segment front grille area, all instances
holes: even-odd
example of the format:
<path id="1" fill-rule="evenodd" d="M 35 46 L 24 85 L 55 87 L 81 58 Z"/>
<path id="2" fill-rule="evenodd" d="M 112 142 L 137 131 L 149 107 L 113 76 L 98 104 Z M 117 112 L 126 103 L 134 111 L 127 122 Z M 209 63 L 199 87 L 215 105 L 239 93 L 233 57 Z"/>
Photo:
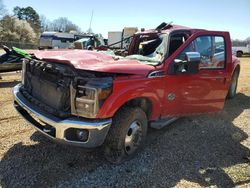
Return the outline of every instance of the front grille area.
<path id="1" fill-rule="evenodd" d="M 25 75 L 24 86 L 21 92 L 22 92 L 26 99 L 27 99 L 42 110 L 59 117 L 65 118 L 70 116 L 70 85 L 73 79 L 74 75 L 73 70 L 69 67 L 65 65 L 52 63 L 43 62 L 43 61 L 32 60 L 32 61 L 26 63 L 26 70 Z"/>

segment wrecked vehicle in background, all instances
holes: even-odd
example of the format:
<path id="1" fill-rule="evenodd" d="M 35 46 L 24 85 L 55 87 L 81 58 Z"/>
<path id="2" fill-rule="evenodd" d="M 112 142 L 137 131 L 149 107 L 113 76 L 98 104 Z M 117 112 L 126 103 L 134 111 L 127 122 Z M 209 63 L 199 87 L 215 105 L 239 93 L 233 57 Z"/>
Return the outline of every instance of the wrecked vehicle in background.
<path id="1" fill-rule="evenodd" d="M 103 46 L 105 45 L 104 38 L 100 35 L 86 35 L 84 36 L 80 39 L 74 42 L 73 44 L 73 48 L 76 49 L 85 49 L 89 50 L 98 49 L 98 47 Z"/>
<path id="2" fill-rule="evenodd" d="M 210 112 L 217 112 L 223 109 L 226 97 L 231 98 L 235 97 L 240 68 L 239 61 L 236 57 L 232 56 L 230 36 L 228 32 L 210 31 L 199 29 L 194 29 L 181 26 L 163 23 L 155 29 L 136 33 L 133 38 L 125 57 L 119 56 L 113 51 L 62 50 L 46 51 L 38 51 L 34 53 L 35 58 L 27 59 L 23 61 L 22 83 L 15 86 L 13 92 L 15 100 L 14 105 L 18 112 L 39 131 L 49 138 L 63 143 L 90 148 L 97 147 L 103 145 L 105 157 L 113 163 L 120 163 L 130 158 L 141 149 L 146 138 L 148 126 L 159 129 L 174 121 L 179 117 Z"/>
<path id="3" fill-rule="evenodd" d="M 78 40 L 83 37 L 83 35 L 73 32 L 68 33 L 64 32 L 46 31 L 41 34 L 39 42 L 39 47 L 38 47 L 40 50 L 45 49 L 66 49 L 70 48 L 74 41 Z"/>
<path id="4" fill-rule="evenodd" d="M 2 46 L 3 50 L 4 48 L 5 53 L 0 56 L 0 73 L 3 72 L 8 72 L 20 70 L 22 69 L 22 59 L 25 58 L 31 58 L 31 55 L 27 52 L 21 49 L 14 47 L 11 48 L 11 49 L 6 46 Z"/>

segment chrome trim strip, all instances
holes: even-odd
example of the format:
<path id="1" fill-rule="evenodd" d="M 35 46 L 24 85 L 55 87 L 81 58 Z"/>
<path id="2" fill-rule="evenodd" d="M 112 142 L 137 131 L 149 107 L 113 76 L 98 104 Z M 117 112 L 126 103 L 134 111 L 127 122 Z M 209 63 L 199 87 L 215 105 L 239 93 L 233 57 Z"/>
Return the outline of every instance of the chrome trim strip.
<path id="1" fill-rule="evenodd" d="M 161 70 L 157 71 L 154 71 L 148 74 L 148 78 L 154 78 L 161 77 L 165 77 L 166 76 L 165 71 Z"/>

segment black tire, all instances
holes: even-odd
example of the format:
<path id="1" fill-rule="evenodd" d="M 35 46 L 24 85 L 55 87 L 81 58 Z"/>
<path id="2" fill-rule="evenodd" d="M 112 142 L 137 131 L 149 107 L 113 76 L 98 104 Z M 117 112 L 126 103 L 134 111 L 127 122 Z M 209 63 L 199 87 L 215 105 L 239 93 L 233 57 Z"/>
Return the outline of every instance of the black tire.
<path id="1" fill-rule="evenodd" d="M 137 107 L 124 107 L 118 111 L 114 117 L 111 127 L 105 141 L 104 146 L 104 155 L 108 161 L 114 164 L 119 164 L 133 157 L 142 147 L 144 143 L 146 137 L 148 124 L 147 117 L 145 113 L 141 108 Z M 130 141 L 128 142 L 128 138 Z M 133 128 L 136 127 L 136 129 Z M 126 143 L 125 141 L 126 138 Z"/>
<path id="2" fill-rule="evenodd" d="M 227 98 L 230 99 L 234 98 L 235 97 L 238 83 L 239 71 L 236 70 L 233 74 L 232 79 L 232 81 L 228 91 Z"/>
<path id="3" fill-rule="evenodd" d="M 242 57 L 243 53 L 244 52 L 238 51 L 236 55 L 238 56 L 236 57 Z"/>
<path id="4" fill-rule="evenodd" d="M 93 50 L 93 46 L 88 46 L 87 49 L 88 50 L 92 51 Z"/>

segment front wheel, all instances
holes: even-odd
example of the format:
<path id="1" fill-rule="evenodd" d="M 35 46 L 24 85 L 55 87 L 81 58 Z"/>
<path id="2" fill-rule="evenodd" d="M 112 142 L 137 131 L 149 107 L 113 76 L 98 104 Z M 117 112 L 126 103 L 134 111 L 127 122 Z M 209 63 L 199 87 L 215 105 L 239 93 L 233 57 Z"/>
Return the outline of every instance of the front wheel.
<path id="1" fill-rule="evenodd" d="M 126 160 L 130 159 L 133 156 L 142 148 L 147 132 L 147 117 L 145 113 L 141 108 L 137 107 L 125 107 L 118 111 L 113 120 L 113 122 L 104 144 L 104 153 L 107 160 L 112 163 L 117 164 L 121 163 Z"/>
<path id="2" fill-rule="evenodd" d="M 240 72 L 236 71 L 233 73 L 232 80 L 228 93 L 227 98 L 230 99 L 234 98 L 235 97 L 238 83 L 238 79 L 239 73 Z"/>

